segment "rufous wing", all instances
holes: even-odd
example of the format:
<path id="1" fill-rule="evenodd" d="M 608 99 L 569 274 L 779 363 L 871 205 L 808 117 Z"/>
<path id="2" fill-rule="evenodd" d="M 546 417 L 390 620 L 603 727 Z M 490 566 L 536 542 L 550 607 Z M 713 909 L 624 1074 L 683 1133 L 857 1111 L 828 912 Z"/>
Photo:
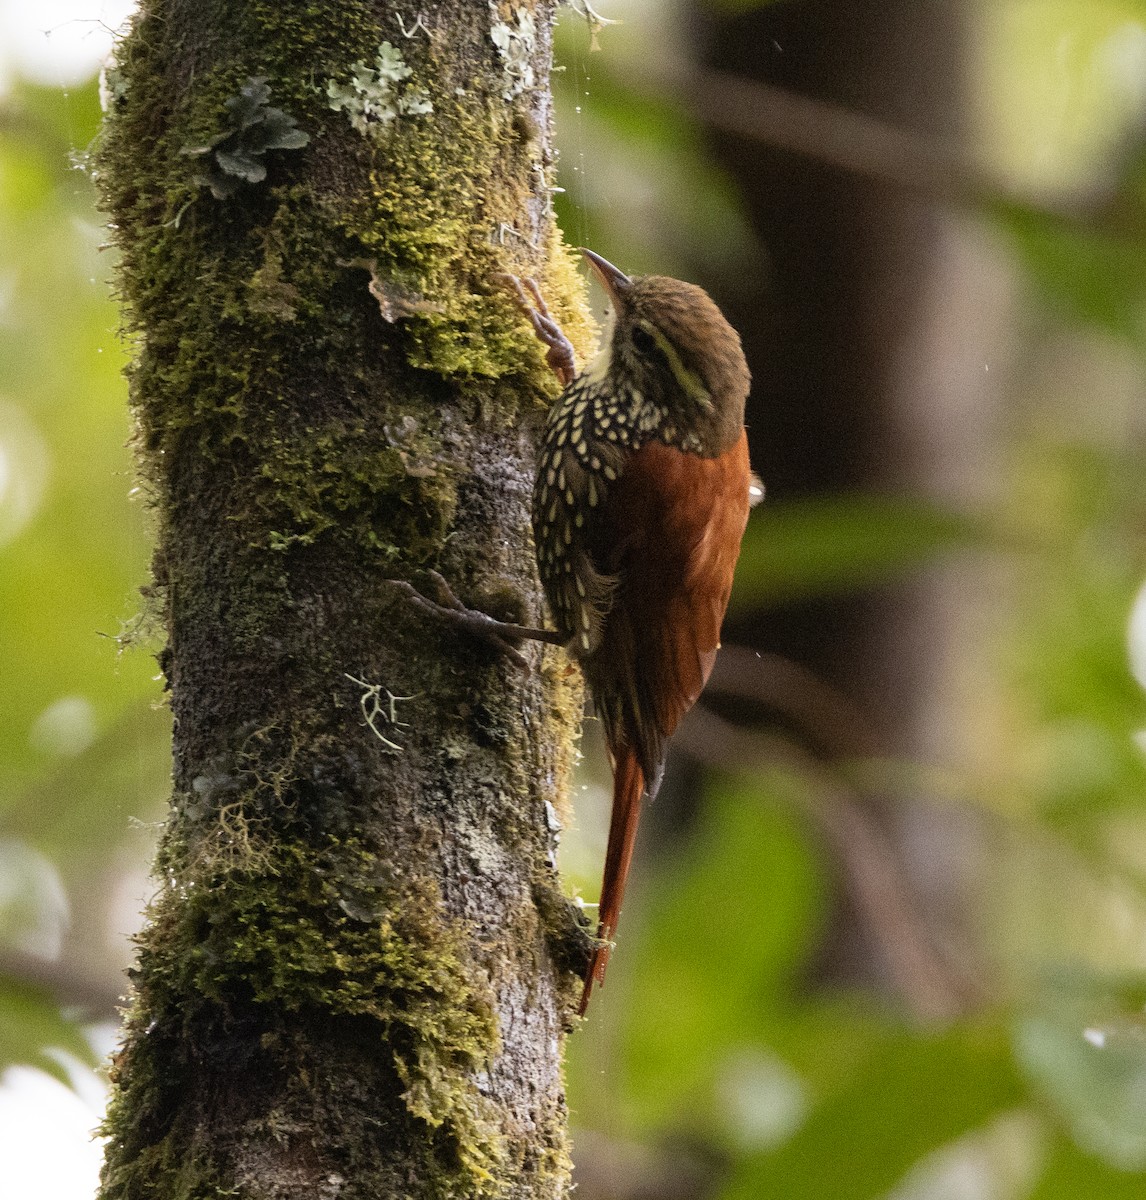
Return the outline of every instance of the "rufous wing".
<path id="1" fill-rule="evenodd" d="M 743 435 L 734 447 L 718 458 L 704 458 L 658 443 L 648 443 L 633 454 L 609 495 L 598 536 L 600 569 L 619 580 L 604 625 L 600 650 L 585 662 L 586 675 L 612 751 L 623 743 L 635 748 L 649 789 L 655 789 L 667 739 L 698 698 L 712 670 L 748 511 L 750 474 L 746 439 Z"/>

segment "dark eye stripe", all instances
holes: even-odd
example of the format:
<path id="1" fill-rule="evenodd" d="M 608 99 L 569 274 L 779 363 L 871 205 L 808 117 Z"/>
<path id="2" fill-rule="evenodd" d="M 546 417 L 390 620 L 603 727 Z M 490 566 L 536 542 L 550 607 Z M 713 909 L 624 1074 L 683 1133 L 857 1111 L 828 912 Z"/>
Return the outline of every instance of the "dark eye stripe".
<path id="1" fill-rule="evenodd" d="M 640 325 L 633 329 L 632 339 L 633 343 L 638 352 L 646 356 L 651 355 L 659 349 L 653 336 Z"/>

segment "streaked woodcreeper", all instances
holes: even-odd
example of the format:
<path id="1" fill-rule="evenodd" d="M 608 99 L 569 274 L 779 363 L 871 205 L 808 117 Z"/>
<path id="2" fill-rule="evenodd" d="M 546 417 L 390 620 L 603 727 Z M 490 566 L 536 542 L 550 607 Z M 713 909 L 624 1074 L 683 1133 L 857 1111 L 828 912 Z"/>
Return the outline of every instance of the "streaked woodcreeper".
<path id="1" fill-rule="evenodd" d="M 763 493 L 750 470 L 743 416 L 750 378 L 738 336 L 706 292 L 694 285 L 662 276 L 629 277 L 591 250 L 582 251 L 611 299 L 611 324 L 599 355 L 576 376 L 572 348 L 550 316 L 535 283 L 504 276 L 549 352 L 547 361 L 566 387 L 549 414 L 533 494 L 532 519 L 538 568 L 556 630 L 532 630 L 500 623 L 451 601 L 441 614 L 509 646 L 524 637 L 562 644 L 579 661 L 604 732 L 614 774 L 613 802 L 599 911 L 598 944 L 586 973 L 579 1011 L 585 1013 L 594 984 L 602 983 L 624 895 L 644 795 L 654 796 L 662 777 L 667 740 L 699 696 L 713 666 L 750 504 Z"/>

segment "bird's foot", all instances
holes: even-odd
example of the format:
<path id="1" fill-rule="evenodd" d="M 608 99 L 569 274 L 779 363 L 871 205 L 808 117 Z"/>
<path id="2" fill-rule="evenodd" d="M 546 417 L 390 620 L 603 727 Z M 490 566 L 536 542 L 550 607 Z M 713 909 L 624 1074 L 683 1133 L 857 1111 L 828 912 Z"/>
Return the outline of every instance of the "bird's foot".
<path id="1" fill-rule="evenodd" d="M 485 642 L 506 656 L 524 672 L 530 669 L 529 663 L 518 648 L 522 642 L 531 640 L 554 645 L 564 645 L 567 639 L 556 631 L 539 629 L 499 620 L 479 610 L 468 608 L 458 599 L 443 576 L 432 570 L 427 572 L 439 596 L 438 601 L 430 600 L 406 580 L 390 580 L 390 584 L 423 611 Z"/>
<path id="2" fill-rule="evenodd" d="M 548 348 L 546 358 L 547 365 L 553 370 L 563 387 L 568 387 L 575 375 L 575 353 L 572 345 L 550 313 L 536 281 L 531 277 L 522 278 L 506 273 L 495 273 L 491 278 L 511 292 L 522 311 L 529 317 L 537 337 Z"/>

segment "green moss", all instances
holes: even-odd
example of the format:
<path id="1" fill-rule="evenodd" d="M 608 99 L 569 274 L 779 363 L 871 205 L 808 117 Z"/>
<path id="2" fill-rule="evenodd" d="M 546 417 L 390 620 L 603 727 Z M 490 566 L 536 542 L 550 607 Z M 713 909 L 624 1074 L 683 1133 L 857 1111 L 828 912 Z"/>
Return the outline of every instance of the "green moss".
<path id="1" fill-rule="evenodd" d="M 272 454 L 259 463 L 257 493 L 272 526 L 267 545 L 280 550 L 289 544 L 308 543 L 327 530 L 335 530 L 342 536 L 354 536 L 364 548 L 379 549 L 376 530 L 384 524 L 393 538 L 406 548 L 407 557 L 417 563 L 439 545 L 452 519 L 455 498 L 453 486 L 444 470 L 422 478 L 411 474 L 419 460 L 408 451 L 394 446 L 380 452 L 361 429 L 305 427 L 295 435 L 268 433 Z"/>
<path id="2" fill-rule="evenodd" d="M 122 1165 L 108 1163 L 101 1175 L 101 1196 L 114 1197 L 118 1200 L 230 1200 L 242 1194 L 237 1189 L 223 1187 L 214 1169 L 198 1159 L 190 1160 L 174 1139 L 165 1139 L 155 1145 L 143 1148 L 132 1162 Z M 122 1102 L 114 1096 L 103 1128 L 114 1135 L 117 1110 L 121 1110 Z"/>
<path id="3" fill-rule="evenodd" d="M 309 1019 L 332 1023 L 342 1018 L 368 1018 L 391 1055 L 409 1115 L 422 1125 L 446 1174 L 454 1176 L 448 1194 L 494 1196 L 503 1150 L 495 1108 L 478 1090 L 474 1074 L 486 1068 L 499 1045 L 487 984 L 468 966 L 468 929 L 445 916 L 436 891 L 422 880 L 399 889 L 378 878 L 377 858 L 358 842 L 329 839 L 319 851 L 298 843 L 267 841 L 248 858 L 248 868 L 208 871 L 165 891 L 156 902 L 138 965 L 143 985 L 131 1023 L 148 1028 L 147 1046 L 135 1048 L 129 1070 L 120 1070 L 118 1093 L 103 1132 L 116 1141 L 137 1135 L 126 1123 L 165 1107 L 164 1082 L 155 1075 L 152 1053 L 207 1011 L 218 1025 L 228 1012 L 266 1005 L 268 1013 L 295 1012 Z M 132 1171 L 171 1173 L 177 1169 L 164 1138 L 135 1152 Z M 137 1193 L 118 1184 L 105 1194 L 128 1197 Z M 166 1200 L 185 1194 L 177 1188 L 155 1192 Z M 209 1190 L 186 1195 L 215 1195 Z"/>

